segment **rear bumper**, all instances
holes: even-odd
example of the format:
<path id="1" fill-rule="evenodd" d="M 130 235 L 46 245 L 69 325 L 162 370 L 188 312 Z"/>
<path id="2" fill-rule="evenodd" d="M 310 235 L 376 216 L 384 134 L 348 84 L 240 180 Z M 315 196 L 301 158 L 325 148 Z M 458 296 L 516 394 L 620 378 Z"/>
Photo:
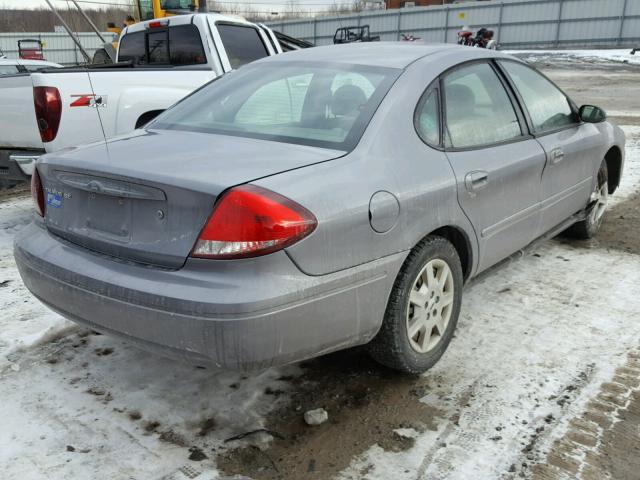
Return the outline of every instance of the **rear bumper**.
<path id="1" fill-rule="evenodd" d="M 12 182 L 16 182 L 29 180 L 34 168 L 36 160 L 46 152 L 43 150 L 24 150 L 0 149 L 0 178 Z"/>
<path id="2" fill-rule="evenodd" d="M 38 221 L 21 231 L 15 242 L 14 255 L 25 285 L 41 301 L 71 320 L 111 335 L 118 336 L 143 348 L 197 364 L 237 370 L 251 370 L 289 363 L 370 341 L 379 328 L 392 284 L 406 254 L 401 253 L 334 274 L 317 277 L 302 274 L 284 251 L 253 259 L 230 261 L 214 261 L 189 259 L 182 269 L 170 271 L 119 261 L 73 245 L 51 234 Z"/>

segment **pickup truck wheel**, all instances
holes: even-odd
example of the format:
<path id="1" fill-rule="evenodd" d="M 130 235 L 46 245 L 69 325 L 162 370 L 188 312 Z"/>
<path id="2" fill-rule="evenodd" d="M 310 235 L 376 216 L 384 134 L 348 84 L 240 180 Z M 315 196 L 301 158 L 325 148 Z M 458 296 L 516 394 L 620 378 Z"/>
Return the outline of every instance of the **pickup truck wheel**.
<path id="1" fill-rule="evenodd" d="M 580 239 L 590 239 L 597 233 L 601 225 L 608 203 L 608 172 L 606 160 L 604 160 L 601 165 L 598 172 L 596 186 L 591 195 L 590 201 L 585 210 L 586 215 L 585 219 L 572 225 L 566 232 L 568 236 Z"/>
<path id="2" fill-rule="evenodd" d="M 397 277 L 389 299 L 382 326 L 380 330 L 369 346 L 370 353 L 375 360 L 391 368 L 408 373 L 421 373 L 432 367 L 442 355 L 453 337 L 459 314 L 462 294 L 463 274 L 460 259 L 454 246 L 447 240 L 441 237 L 431 236 L 420 242 L 408 256 Z"/>

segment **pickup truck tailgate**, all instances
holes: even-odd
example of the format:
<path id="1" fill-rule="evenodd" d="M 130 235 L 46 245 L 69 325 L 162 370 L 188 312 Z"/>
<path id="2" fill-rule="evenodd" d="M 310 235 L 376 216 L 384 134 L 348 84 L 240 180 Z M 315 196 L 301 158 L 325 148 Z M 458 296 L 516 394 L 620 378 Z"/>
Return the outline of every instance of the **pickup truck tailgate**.
<path id="1" fill-rule="evenodd" d="M 27 73 L 0 77 L 0 104 L 1 108 L 0 119 L 0 148 L 39 149 L 43 147 L 35 119 L 35 114 L 31 76 Z"/>

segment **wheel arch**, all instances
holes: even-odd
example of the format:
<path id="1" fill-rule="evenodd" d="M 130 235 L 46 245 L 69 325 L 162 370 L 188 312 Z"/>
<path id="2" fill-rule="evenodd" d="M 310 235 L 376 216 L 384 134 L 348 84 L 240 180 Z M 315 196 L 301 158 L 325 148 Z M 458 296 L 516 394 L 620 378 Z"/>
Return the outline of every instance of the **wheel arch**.
<path id="1" fill-rule="evenodd" d="M 156 117 L 164 111 L 163 109 L 154 110 L 148 111 L 139 116 L 137 120 L 136 119 L 135 129 L 140 128 L 145 125 Z"/>
<path id="2" fill-rule="evenodd" d="M 615 192 L 619 185 L 621 177 L 622 163 L 622 152 L 618 146 L 614 145 L 609 149 L 605 155 L 605 159 L 608 173 L 608 193 L 611 194 Z"/>
<path id="3" fill-rule="evenodd" d="M 473 269 L 473 251 L 470 238 L 462 228 L 452 225 L 445 225 L 434 230 L 425 236 L 439 236 L 444 238 L 451 242 L 457 252 L 460 259 L 465 283 L 469 278 Z"/>

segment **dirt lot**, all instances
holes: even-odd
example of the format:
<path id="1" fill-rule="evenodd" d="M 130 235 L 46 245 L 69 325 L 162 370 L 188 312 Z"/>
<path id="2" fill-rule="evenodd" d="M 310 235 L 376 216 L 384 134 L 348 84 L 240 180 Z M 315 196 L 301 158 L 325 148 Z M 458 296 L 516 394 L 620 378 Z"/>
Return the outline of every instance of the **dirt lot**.
<path id="1" fill-rule="evenodd" d="M 457 335 L 439 365 L 423 376 L 402 376 L 376 365 L 360 349 L 334 354 L 299 365 L 251 375 L 211 372 L 159 358 L 107 337 L 78 329 L 42 307 L 22 287 L 10 252 L 12 235 L 29 221 L 29 201 L 26 190 L 0 196 L 0 365 L 4 425 L 0 429 L 0 461 L 6 478 L 213 479 L 236 475 L 258 479 L 350 479 L 529 478 L 640 479 L 640 462 L 640 252 L 640 68 L 599 64 L 586 70 L 570 63 L 555 64 L 543 69 L 578 102 L 600 105 L 624 128 L 628 138 L 628 174 L 605 219 L 602 231 L 594 241 L 576 242 L 560 238 L 534 246 L 475 279 L 466 288 Z M 329 412 L 329 421 L 315 428 L 305 425 L 302 413 L 320 406 Z"/>

